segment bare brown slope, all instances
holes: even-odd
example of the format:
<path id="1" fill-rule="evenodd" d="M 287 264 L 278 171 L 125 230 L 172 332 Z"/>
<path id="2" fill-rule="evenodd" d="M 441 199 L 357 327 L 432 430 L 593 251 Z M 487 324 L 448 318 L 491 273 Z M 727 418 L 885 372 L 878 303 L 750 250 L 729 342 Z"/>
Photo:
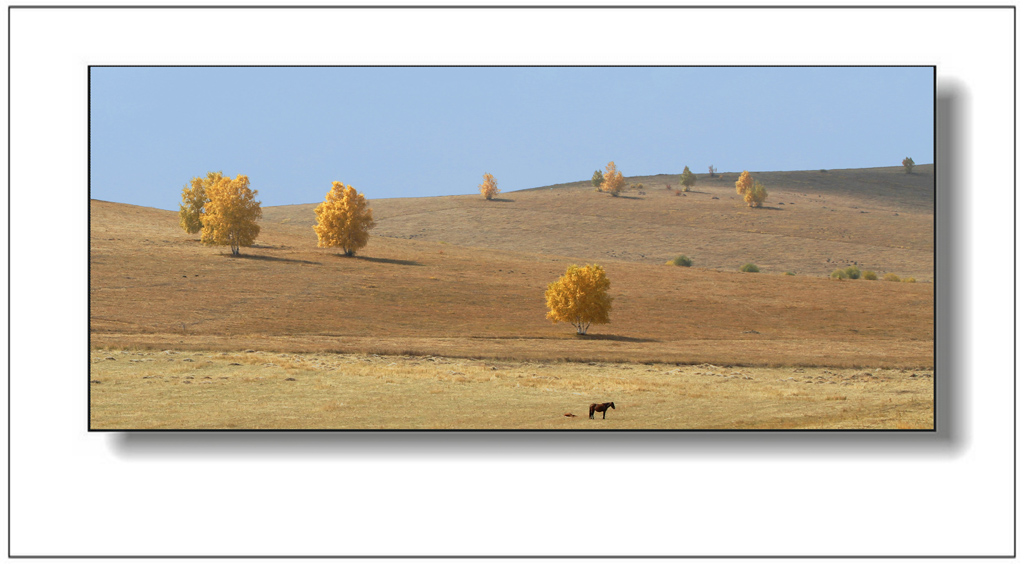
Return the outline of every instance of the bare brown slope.
<path id="1" fill-rule="evenodd" d="M 205 247 L 179 229 L 176 213 L 93 200 L 91 204 L 90 275 L 90 327 L 93 346 L 201 347 L 293 351 L 367 351 L 539 359 L 588 359 L 769 364 L 916 366 L 932 364 L 932 285 L 858 281 L 833 282 L 826 279 L 690 269 L 616 259 L 605 260 L 615 302 L 610 325 L 593 327 L 590 338 L 577 339 L 566 324 L 554 325 L 545 319 L 544 288 L 581 257 L 547 253 L 470 248 L 435 242 L 374 237 L 358 257 L 348 258 L 315 247 L 315 235 L 307 223 L 265 220 L 258 244 L 234 259 L 222 249 Z"/>
<path id="2" fill-rule="evenodd" d="M 488 201 L 477 195 L 405 199 L 379 199 L 370 201 L 378 222 L 374 236 L 449 243 L 455 245 L 570 256 L 589 261 L 623 260 L 658 265 L 680 254 L 690 256 L 696 266 L 731 271 L 750 261 L 769 272 L 791 271 L 803 275 L 826 276 L 836 268 L 855 264 L 864 269 L 915 277 L 922 282 L 933 278 L 933 215 L 934 201 L 932 165 L 918 166 L 913 174 L 905 174 L 902 167 L 844 170 L 753 173 L 755 179 L 766 185 L 770 196 L 763 209 L 748 209 L 734 190 L 737 173 L 724 173 L 713 179 L 701 174 L 694 191 L 677 197 L 678 174 L 628 178 L 627 184 L 644 183 L 644 195 L 633 190 L 618 198 L 595 192 L 589 181 L 499 194 L 498 200 Z M 266 221 L 300 226 L 297 234 L 314 222 L 313 204 L 267 208 Z"/>

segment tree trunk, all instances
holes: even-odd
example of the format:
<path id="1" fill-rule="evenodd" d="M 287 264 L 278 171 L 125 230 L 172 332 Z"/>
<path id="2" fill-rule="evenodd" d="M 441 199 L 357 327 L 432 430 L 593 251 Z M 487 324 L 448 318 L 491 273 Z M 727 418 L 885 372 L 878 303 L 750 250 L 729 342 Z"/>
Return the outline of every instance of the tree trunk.
<path id="1" fill-rule="evenodd" d="M 578 320 L 577 322 L 573 324 L 576 327 L 578 335 L 586 335 L 587 329 L 589 328 L 589 324 L 584 325 L 584 323 L 582 320 Z"/>

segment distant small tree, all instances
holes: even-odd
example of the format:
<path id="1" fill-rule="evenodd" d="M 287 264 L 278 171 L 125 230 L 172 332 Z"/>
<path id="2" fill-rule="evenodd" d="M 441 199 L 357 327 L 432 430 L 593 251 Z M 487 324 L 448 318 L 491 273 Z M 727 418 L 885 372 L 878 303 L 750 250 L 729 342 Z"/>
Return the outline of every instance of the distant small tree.
<path id="1" fill-rule="evenodd" d="M 239 175 L 233 180 L 228 177 L 222 177 L 207 189 L 208 202 L 202 215 L 201 242 L 210 245 L 229 245 L 233 256 L 240 255 L 240 247 L 253 245 L 260 231 L 259 220 L 262 216 L 260 202 L 255 199 L 259 191 L 251 190 L 248 176 Z"/>
<path id="2" fill-rule="evenodd" d="M 914 161 L 911 157 L 907 157 L 900 163 L 904 166 L 906 174 L 911 174 L 912 170 L 915 165 Z"/>
<path id="3" fill-rule="evenodd" d="M 483 177 L 483 183 L 479 187 L 481 192 L 487 200 L 490 200 L 501 191 L 497 188 L 497 182 L 491 174 L 485 173 Z"/>
<path id="4" fill-rule="evenodd" d="M 697 179 L 696 175 L 691 172 L 688 166 L 684 166 L 684 170 L 681 176 L 680 180 L 680 184 L 683 186 L 683 190 L 687 192 L 696 184 Z"/>
<path id="5" fill-rule="evenodd" d="M 744 170 L 738 179 L 735 184 L 737 194 L 742 196 L 753 187 L 753 179 L 748 171 Z"/>
<path id="6" fill-rule="evenodd" d="M 556 281 L 549 284 L 545 294 L 546 302 L 549 311 L 546 317 L 555 323 L 562 321 L 570 323 L 579 335 L 585 335 L 592 323 L 602 324 L 609 323 L 612 299 L 608 294 L 610 283 L 603 268 L 598 265 L 589 265 L 581 267 L 573 265 L 566 270 L 565 274 Z"/>
<path id="7" fill-rule="evenodd" d="M 604 181 L 604 175 L 600 170 L 596 170 L 593 175 L 591 179 L 592 185 L 596 188 L 600 188 Z"/>
<path id="8" fill-rule="evenodd" d="M 755 182 L 753 187 L 744 194 L 744 200 L 748 205 L 750 207 L 761 207 L 763 203 L 766 199 L 768 194 L 764 186 L 759 182 Z"/>
<path id="9" fill-rule="evenodd" d="M 180 204 L 179 219 L 180 226 L 188 233 L 192 234 L 197 233 L 202 229 L 201 217 L 204 212 L 205 206 L 209 199 L 206 194 L 207 188 L 223 178 L 222 172 L 208 172 L 206 178 L 195 177 L 182 188 L 182 203 Z"/>
<path id="10" fill-rule="evenodd" d="M 742 196 L 749 207 L 761 207 L 763 203 L 767 198 L 768 194 L 764 186 L 759 182 L 755 182 L 748 171 L 743 171 L 736 183 L 736 193 Z"/>
<path id="11" fill-rule="evenodd" d="M 603 192 L 607 192 L 616 197 L 620 195 L 625 183 L 623 174 L 617 170 L 615 163 L 613 161 L 608 163 L 601 188 Z"/>
<path id="12" fill-rule="evenodd" d="M 715 165 L 709 165 L 708 169 L 708 173 L 710 178 L 714 178 L 716 175 L 717 169 L 713 166 Z"/>
<path id="13" fill-rule="evenodd" d="M 345 256 L 353 256 L 356 250 L 363 248 L 368 242 L 369 232 L 375 225 L 372 213 L 363 194 L 357 193 L 354 188 L 343 183 L 335 181 L 323 202 L 316 207 L 317 224 L 313 227 L 318 237 L 318 247 L 341 247 Z"/>

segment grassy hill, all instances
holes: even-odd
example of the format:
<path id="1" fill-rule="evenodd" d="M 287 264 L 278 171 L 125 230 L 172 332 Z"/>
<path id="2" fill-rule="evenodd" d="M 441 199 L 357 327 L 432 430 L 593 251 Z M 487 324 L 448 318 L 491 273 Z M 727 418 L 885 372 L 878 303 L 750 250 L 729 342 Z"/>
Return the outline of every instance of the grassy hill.
<path id="1" fill-rule="evenodd" d="M 355 257 L 340 257 L 335 249 L 316 249 L 313 204 L 265 208 L 259 242 L 234 259 L 225 249 L 206 247 L 177 227 L 177 213 L 93 200 L 90 212 L 90 328 L 93 347 L 185 348 L 301 352 L 340 351 L 521 359 L 781 365 L 915 367 L 933 363 L 933 285 L 826 279 L 834 268 L 856 262 L 862 268 L 931 280 L 933 269 L 932 167 L 920 165 L 912 176 L 897 168 L 819 172 L 754 173 L 770 193 L 766 209 L 748 209 L 734 192 L 735 172 L 700 180 L 692 193 L 674 196 L 678 175 L 630 178 L 628 184 L 644 182 L 646 195 L 633 192 L 617 198 L 595 192 L 588 182 L 504 193 L 495 202 L 467 196 L 370 201 L 378 222 L 369 245 Z M 546 321 L 543 290 L 571 264 L 598 261 L 612 280 L 612 324 L 592 327 L 590 337 L 576 337 L 569 326 Z M 680 253 L 694 258 L 694 268 L 665 266 L 664 262 Z M 760 265 L 762 274 L 737 272 L 745 261 Z"/>
<path id="2" fill-rule="evenodd" d="M 712 179 L 702 173 L 693 191 L 676 197 L 679 175 L 629 177 L 626 184 L 643 183 L 645 195 L 631 191 L 618 198 L 595 192 L 589 181 L 504 193 L 493 201 L 485 201 L 479 195 L 371 200 L 378 225 L 373 234 L 378 237 L 445 243 L 457 246 L 572 257 L 578 261 L 603 262 L 618 260 L 656 265 L 682 253 L 693 259 L 694 266 L 733 272 L 743 263 L 753 262 L 768 272 L 826 276 L 837 267 L 855 264 L 866 270 L 895 273 L 928 282 L 933 279 L 934 221 L 933 165 L 922 165 L 909 175 L 900 167 L 843 170 L 751 173 L 770 191 L 764 209 L 748 209 L 733 188 L 739 173 L 722 173 Z M 265 209 L 265 225 L 275 224 L 297 236 L 311 237 L 309 226 L 315 223 L 315 203 Z"/>

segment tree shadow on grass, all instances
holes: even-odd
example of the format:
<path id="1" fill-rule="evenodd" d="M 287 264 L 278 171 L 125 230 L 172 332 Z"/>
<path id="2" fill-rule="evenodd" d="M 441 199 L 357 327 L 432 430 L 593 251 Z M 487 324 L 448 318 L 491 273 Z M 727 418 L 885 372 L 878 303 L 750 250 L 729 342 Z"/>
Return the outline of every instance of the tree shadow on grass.
<path id="1" fill-rule="evenodd" d="M 639 196 L 634 196 L 620 195 L 616 198 L 625 199 L 638 200 L 645 199 Z"/>
<path id="2" fill-rule="evenodd" d="M 586 334 L 584 335 L 575 335 L 575 338 L 582 340 L 612 341 L 638 343 L 649 343 L 660 342 L 658 339 L 649 339 L 630 337 L 618 335 L 600 334 Z"/>
<path id="3" fill-rule="evenodd" d="M 497 202 L 503 202 L 510 203 L 515 201 L 515 200 L 508 198 L 499 198 L 495 197 L 488 201 Z"/>
<path id="4" fill-rule="evenodd" d="M 355 255 L 347 257 L 343 254 L 338 254 L 337 256 L 344 258 L 348 258 L 370 262 L 376 263 L 400 265 L 405 266 L 424 266 L 420 262 L 409 260 L 392 259 L 377 257 L 372 257 Z"/>
<path id="5" fill-rule="evenodd" d="M 231 258 L 238 259 L 243 259 L 264 261 L 277 262 L 297 263 L 302 264 L 321 265 L 322 263 L 316 261 L 312 261 L 269 256 L 263 255 L 258 255 L 241 254 L 237 255 L 226 255 Z"/>

